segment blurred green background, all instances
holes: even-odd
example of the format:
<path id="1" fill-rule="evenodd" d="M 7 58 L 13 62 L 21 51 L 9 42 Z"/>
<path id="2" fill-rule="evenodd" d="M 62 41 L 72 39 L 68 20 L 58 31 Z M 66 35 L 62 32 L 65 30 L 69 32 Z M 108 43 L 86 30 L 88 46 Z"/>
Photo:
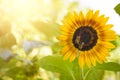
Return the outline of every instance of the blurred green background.
<path id="1" fill-rule="evenodd" d="M 81 80 L 81 72 L 77 63 L 77 59 L 72 63 L 67 62 L 69 61 L 63 61 L 61 55 L 59 55 L 59 50 L 62 48 L 58 46 L 58 42 L 56 38 L 56 37 L 59 33 L 59 28 L 61 24 L 61 20 L 65 17 L 68 12 L 77 11 L 83 10 L 82 9 L 79 2 L 75 1 L 59 0 L 0 0 L 0 80 Z M 117 63 L 120 63 L 120 53 L 119 55 L 120 49 L 120 36 L 118 36 L 117 41 L 113 42 L 116 46 L 116 48 L 115 49 L 111 51 L 111 56 L 107 59 L 111 62 L 116 62 L 116 63 L 112 63 L 108 65 L 112 67 L 108 69 L 107 66 L 106 69 L 99 66 L 97 68 L 93 69 L 89 75 L 86 80 L 120 80 L 120 73 L 117 71 L 120 71 L 120 65 L 118 64 Z M 85 68 L 85 72 L 89 69 Z M 89 9 L 83 9 L 85 11 Z M 115 66 L 112 66 L 112 64 L 115 64 Z M 105 65 L 107 64 L 102 64 Z"/>

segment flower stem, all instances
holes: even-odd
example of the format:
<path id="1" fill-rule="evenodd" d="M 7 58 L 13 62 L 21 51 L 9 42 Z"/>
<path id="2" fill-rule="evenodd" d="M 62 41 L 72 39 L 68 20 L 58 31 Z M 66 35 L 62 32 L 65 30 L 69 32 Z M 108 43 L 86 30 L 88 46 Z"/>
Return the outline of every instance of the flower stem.
<path id="1" fill-rule="evenodd" d="M 92 66 L 84 75 L 84 68 L 81 69 L 82 75 L 82 80 L 86 80 L 87 77 L 90 72 L 93 68 Z"/>
<path id="2" fill-rule="evenodd" d="M 86 73 L 84 77 L 85 80 L 86 78 L 90 72 L 93 68 L 92 66 Z"/>
<path id="3" fill-rule="evenodd" d="M 86 80 L 84 78 L 84 68 L 81 69 L 82 75 L 82 80 Z"/>
<path id="4" fill-rule="evenodd" d="M 71 75 L 73 79 L 74 80 L 76 80 L 75 76 L 74 76 L 72 72 Z"/>

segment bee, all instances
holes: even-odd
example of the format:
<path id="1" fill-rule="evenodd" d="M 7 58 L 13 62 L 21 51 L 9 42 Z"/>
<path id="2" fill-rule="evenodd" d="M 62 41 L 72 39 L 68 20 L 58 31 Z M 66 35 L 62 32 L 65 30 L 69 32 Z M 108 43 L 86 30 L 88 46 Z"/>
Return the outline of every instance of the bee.
<path id="1" fill-rule="evenodd" d="M 80 42 L 80 36 L 77 36 L 75 42 L 77 44 L 81 43 Z"/>
<path id="2" fill-rule="evenodd" d="M 83 42 L 79 45 L 79 49 L 82 49 L 84 45 L 84 42 Z"/>
<path id="3" fill-rule="evenodd" d="M 79 45 L 79 49 L 82 49 L 84 45 L 84 44 L 85 43 L 80 41 L 80 36 L 77 36 L 75 42 L 75 43 Z"/>

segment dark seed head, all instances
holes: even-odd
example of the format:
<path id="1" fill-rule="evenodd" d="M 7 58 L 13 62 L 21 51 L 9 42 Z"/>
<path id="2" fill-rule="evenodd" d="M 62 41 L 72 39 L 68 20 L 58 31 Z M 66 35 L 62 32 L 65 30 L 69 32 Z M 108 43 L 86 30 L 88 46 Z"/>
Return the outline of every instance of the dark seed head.
<path id="1" fill-rule="evenodd" d="M 97 33 L 91 26 L 83 26 L 79 28 L 74 32 L 74 33 L 72 41 L 75 47 L 82 51 L 89 50 L 91 49 L 96 45 L 97 41 L 98 38 Z"/>

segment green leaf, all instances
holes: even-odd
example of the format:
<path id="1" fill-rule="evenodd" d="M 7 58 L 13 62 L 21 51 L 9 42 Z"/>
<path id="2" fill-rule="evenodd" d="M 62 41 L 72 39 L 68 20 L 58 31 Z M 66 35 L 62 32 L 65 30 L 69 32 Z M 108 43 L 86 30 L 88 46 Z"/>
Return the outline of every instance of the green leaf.
<path id="1" fill-rule="evenodd" d="M 120 64 L 113 62 L 109 62 L 107 63 L 99 64 L 94 68 L 98 69 L 103 70 L 116 71 L 120 71 Z"/>
<path id="2" fill-rule="evenodd" d="M 80 67 L 78 63 L 78 59 L 79 58 L 75 59 L 74 63 L 73 61 L 73 66 L 72 70 L 74 75 L 76 79 L 77 80 L 82 80 L 82 76 L 81 72 L 82 74 Z M 86 71 L 86 70 L 85 69 L 85 71 Z"/>
<path id="3" fill-rule="evenodd" d="M 27 77 L 28 76 L 24 75 L 24 71 L 23 67 L 15 67 L 17 66 L 14 67 L 9 69 L 6 73 L 6 75 L 10 77 L 14 80 L 27 80 Z"/>
<path id="4" fill-rule="evenodd" d="M 115 9 L 116 13 L 120 15 L 120 3 L 116 6 L 115 5 L 114 11 Z"/>
<path id="5" fill-rule="evenodd" d="M 61 56 L 57 55 L 53 55 L 55 56 L 47 56 L 41 59 L 40 59 L 39 63 L 41 67 L 49 71 L 56 72 L 60 73 L 61 75 L 61 80 L 66 80 L 64 77 L 66 77 L 70 80 L 72 80 L 72 79 L 74 76 L 72 72 L 72 65 L 73 67 L 72 63 L 68 62 L 69 61 L 64 61 Z M 64 78 L 65 79 L 63 79 L 63 78 Z"/>
<path id="6" fill-rule="evenodd" d="M 72 64 L 67 61 L 63 61 L 61 56 L 56 55 L 54 56 L 47 56 L 41 59 L 40 59 L 39 63 L 41 67 L 47 70 L 54 72 L 65 73 L 69 73 L 72 67 Z"/>
<path id="7" fill-rule="evenodd" d="M 60 80 L 72 80 L 74 79 L 69 76 L 70 75 L 65 74 L 61 74 L 60 76 Z"/>
<path id="8" fill-rule="evenodd" d="M 90 72 L 86 78 L 86 80 L 102 80 L 104 73 L 104 71 L 95 69 L 94 67 Z"/>

